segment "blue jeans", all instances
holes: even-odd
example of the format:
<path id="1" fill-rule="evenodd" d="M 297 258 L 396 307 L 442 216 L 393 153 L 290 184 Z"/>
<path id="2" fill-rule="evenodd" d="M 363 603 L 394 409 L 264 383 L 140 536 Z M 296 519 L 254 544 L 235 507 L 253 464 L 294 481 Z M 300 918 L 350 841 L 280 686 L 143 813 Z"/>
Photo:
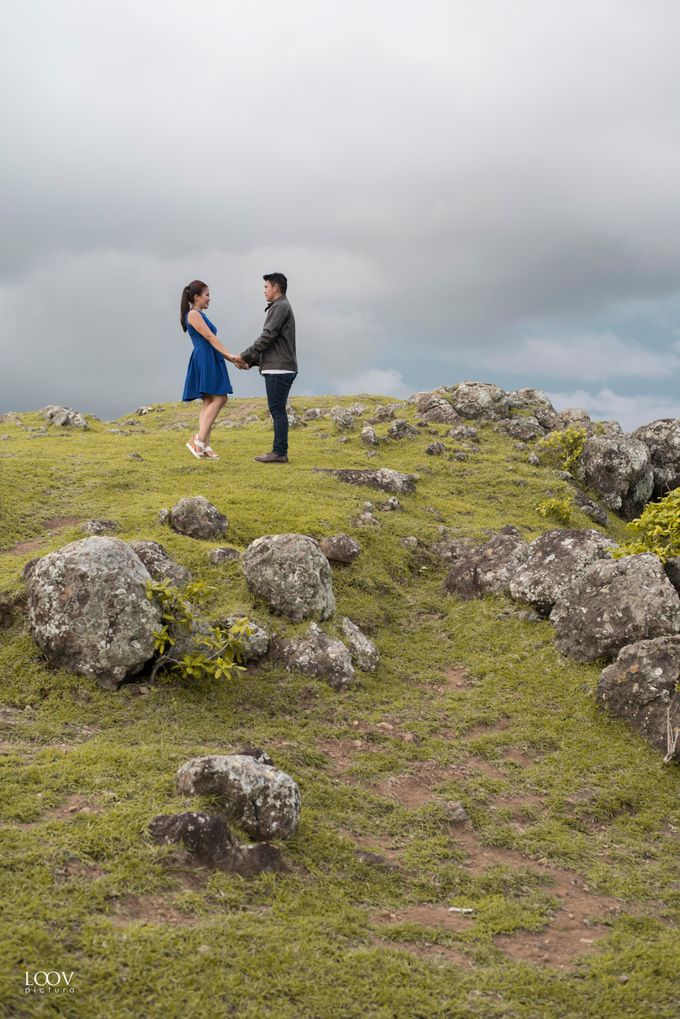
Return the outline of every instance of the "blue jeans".
<path id="1" fill-rule="evenodd" d="M 269 409 L 273 419 L 274 433 L 273 452 L 282 456 L 287 455 L 288 449 L 288 419 L 286 411 L 286 406 L 290 389 L 298 373 L 292 372 L 284 374 L 264 374 Z"/>

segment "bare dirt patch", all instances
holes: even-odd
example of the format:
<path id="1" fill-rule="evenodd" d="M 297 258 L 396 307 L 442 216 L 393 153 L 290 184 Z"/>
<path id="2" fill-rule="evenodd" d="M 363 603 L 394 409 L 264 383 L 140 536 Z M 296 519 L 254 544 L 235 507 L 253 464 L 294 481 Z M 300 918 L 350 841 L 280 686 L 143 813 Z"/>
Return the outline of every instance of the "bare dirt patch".
<path id="1" fill-rule="evenodd" d="M 193 925 L 201 922 L 203 918 L 183 912 L 173 906 L 171 897 L 156 895 L 139 896 L 130 894 L 111 901 L 112 910 L 108 918 L 117 926 L 123 926 L 137 922 L 159 924 L 182 925 Z"/>
<path id="2" fill-rule="evenodd" d="M 55 868 L 55 878 L 62 880 L 68 880 L 76 878 L 84 878 L 91 880 L 103 876 L 105 872 L 104 869 L 95 863 L 82 860 L 79 857 L 73 856 L 65 860 L 63 864 Z"/>
<path id="3" fill-rule="evenodd" d="M 413 923 L 424 927 L 437 928 L 448 931 L 457 932 L 469 928 L 475 921 L 468 915 L 449 911 L 449 906 L 437 904 L 421 904 L 402 908 L 392 911 L 384 911 L 371 917 L 373 922 L 381 924 L 402 924 Z"/>
<path id="4" fill-rule="evenodd" d="M 437 795 L 434 791 L 434 787 L 443 782 L 451 779 L 453 774 L 452 769 L 446 769 L 433 762 L 425 762 L 414 771 L 399 775 L 391 776 L 378 784 L 375 788 L 378 793 L 396 800 L 407 809 L 416 809 L 432 801 Z"/>

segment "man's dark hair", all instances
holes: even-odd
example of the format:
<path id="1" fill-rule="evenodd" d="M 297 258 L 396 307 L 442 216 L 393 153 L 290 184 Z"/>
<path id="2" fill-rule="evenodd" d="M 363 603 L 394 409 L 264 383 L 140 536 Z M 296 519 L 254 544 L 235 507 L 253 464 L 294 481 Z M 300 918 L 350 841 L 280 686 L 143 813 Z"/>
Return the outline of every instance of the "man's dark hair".
<path id="1" fill-rule="evenodd" d="M 272 283 L 273 284 L 278 285 L 280 292 L 284 295 L 286 294 L 288 281 L 285 275 L 281 273 L 275 272 L 276 273 L 264 274 L 263 279 Z"/>

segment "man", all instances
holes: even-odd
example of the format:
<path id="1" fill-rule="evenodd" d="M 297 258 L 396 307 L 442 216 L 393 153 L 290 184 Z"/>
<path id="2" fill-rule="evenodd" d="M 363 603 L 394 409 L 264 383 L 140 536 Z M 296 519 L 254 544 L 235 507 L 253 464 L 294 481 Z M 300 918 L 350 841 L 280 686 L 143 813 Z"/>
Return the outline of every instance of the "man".
<path id="1" fill-rule="evenodd" d="M 253 458 L 261 463 L 288 463 L 288 419 L 286 409 L 289 392 L 297 374 L 295 323 L 293 312 L 287 298 L 287 277 L 281 273 L 264 274 L 264 296 L 267 301 L 266 317 L 261 335 L 253 344 L 239 355 L 238 367 L 246 369 L 258 364 L 260 373 L 264 376 L 269 409 L 274 423 L 273 451 Z"/>

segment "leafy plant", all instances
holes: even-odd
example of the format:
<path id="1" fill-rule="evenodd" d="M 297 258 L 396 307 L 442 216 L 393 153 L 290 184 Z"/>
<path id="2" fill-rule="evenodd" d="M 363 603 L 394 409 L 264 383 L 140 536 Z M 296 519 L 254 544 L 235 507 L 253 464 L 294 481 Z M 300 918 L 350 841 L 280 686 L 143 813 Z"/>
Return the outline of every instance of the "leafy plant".
<path id="1" fill-rule="evenodd" d="M 167 580 L 147 582 L 146 591 L 149 600 L 157 599 L 162 609 L 162 626 L 154 634 L 155 650 L 160 654 L 154 665 L 151 676 L 152 681 L 160 669 L 167 669 L 185 678 L 196 679 L 207 677 L 218 679 L 232 679 L 235 672 L 245 670 L 239 663 L 243 660 L 243 638 L 253 632 L 247 617 L 241 617 L 228 629 L 216 624 L 207 623 L 195 610 L 212 590 L 202 581 L 194 582 L 179 590 Z M 187 648 L 179 654 L 171 650 L 178 646 Z"/>
<path id="2" fill-rule="evenodd" d="M 536 507 L 537 512 L 543 517 L 551 519 L 563 525 L 568 525 L 572 523 L 572 513 L 573 505 L 569 499 L 548 498 L 539 503 Z"/>
<path id="3" fill-rule="evenodd" d="M 568 427 L 567 429 L 553 432 L 539 441 L 538 448 L 539 454 L 546 465 L 569 471 L 573 468 L 583 452 L 587 438 L 585 429 L 574 427 Z"/>
<path id="4" fill-rule="evenodd" d="M 653 552 L 664 562 L 673 557 L 680 556 L 680 488 L 676 488 L 658 502 L 648 504 L 640 516 L 629 523 L 628 528 L 636 537 L 629 542 L 622 544 L 611 552 L 615 558 L 646 552 Z"/>

